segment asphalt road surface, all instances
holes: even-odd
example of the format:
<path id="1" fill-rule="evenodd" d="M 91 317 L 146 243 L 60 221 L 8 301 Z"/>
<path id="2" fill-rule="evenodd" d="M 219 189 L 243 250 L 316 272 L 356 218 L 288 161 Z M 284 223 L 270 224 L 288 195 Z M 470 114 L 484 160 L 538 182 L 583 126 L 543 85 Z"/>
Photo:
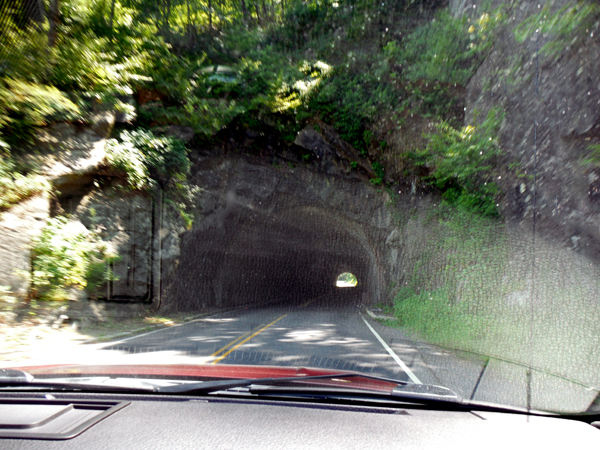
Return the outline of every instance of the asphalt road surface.
<path id="1" fill-rule="evenodd" d="M 117 356 L 121 361 L 131 363 L 186 363 L 268 365 L 325 368 L 356 371 L 415 383 L 434 384 L 447 387 L 465 398 L 525 407 L 527 403 L 527 378 L 531 378 L 532 407 L 542 409 L 579 411 L 586 408 L 597 394 L 590 389 L 550 375 L 533 372 L 529 375 L 526 368 L 506 362 L 439 348 L 422 341 L 409 338 L 402 330 L 385 326 L 370 317 L 362 307 L 333 305 L 320 300 L 310 300 L 300 305 L 240 309 L 99 346 L 94 353 L 95 362 L 112 363 Z"/>

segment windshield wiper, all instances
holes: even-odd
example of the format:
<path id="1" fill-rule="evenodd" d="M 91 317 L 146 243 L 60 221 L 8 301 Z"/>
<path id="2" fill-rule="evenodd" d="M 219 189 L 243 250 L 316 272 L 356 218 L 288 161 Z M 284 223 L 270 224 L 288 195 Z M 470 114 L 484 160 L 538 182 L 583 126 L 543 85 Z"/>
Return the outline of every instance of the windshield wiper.
<path id="1" fill-rule="evenodd" d="M 457 394 L 450 390 L 440 386 L 406 383 L 401 381 L 361 374 L 344 374 L 338 374 L 298 377 L 269 378 L 211 381 L 154 388 L 155 392 L 177 394 L 206 394 L 246 387 L 250 387 L 249 392 L 254 393 L 273 394 L 278 393 L 306 395 L 312 392 L 320 396 L 352 394 L 370 395 L 397 400 L 401 400 L 425 402 L 445 402 L 458 403 L 462 402 Z M 304 385 L 308 381 L 313 381 L 333 379 L 345 379 L 357 377 L 392 383 L 396 385 L 390 392 L 381 392 L 353 386 L 343 387 L 314 384 Z"/>
<path id="2" fill-rule="evenodd" d="M 296 377 L 222 380 L 178 384 L 169 386 L 162 386 L 134 387 L 91 383 L 89 382 L 40 380 L 25 371 L 9 369 L 0 369 L 0 389 L 7 388 L 24 387 L 32 389 L 40 389 L 99 392 L 122 392 L 180 394 L 207 394 L 239 388 L 250 387 L 249 392 L 264 395 L 283 394 L 287 395 L 296 394 L 301 396 L 314 395 L 321 397 L 345 395 L 361 395 L 383 397 L 388 399 L 417 401 L 442 401 L 455 403 L 460 401 L 459 397 L 449 389 L 438 386 L 408 383 L 401 381 L 369 375 L 356 373 L 349 373 Z M 306 383 L 312 381 L 355 378 L 356 377 L 391 383 L 395 386 L 388 392 L 381 392 L 365 388 L 352 386 L 344 387 L 323 385 L 316 383 Z"/>

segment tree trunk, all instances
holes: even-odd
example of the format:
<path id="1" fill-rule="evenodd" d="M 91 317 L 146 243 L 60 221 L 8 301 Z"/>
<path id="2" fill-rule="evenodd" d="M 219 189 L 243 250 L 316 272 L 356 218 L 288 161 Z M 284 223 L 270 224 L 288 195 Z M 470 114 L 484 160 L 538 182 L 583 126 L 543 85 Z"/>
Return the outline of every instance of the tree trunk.
<path id="1" fill-rule="evenodd" d="M 112 0 L 111 5 L 110 17 L 109 21 L 110 37 L 110 42 L 114 41 L 113 40 L 113 24 L 114 18 L 115 4 L 115 0 Z"/>
<path id="2" fill-rule="evenodd" d="M 259 12 L 260 8 L 259 5 L 258 0 L 257 0 L 255 4 L 254 3 L 255 14 L 256 12 L 257 21 L 258 23 L 262 23 L 261 18 Z"/>
<path id="3" fill-rule="evenodd" d="M 40 18 L 40 22 L 42 22 L 43 23 L 46 17 L 46 11 L 44 3 L 44 0 L 38 0 L 38 7 Z"/>
<path id="4" fill-rule="evenodd" d="M 188 33 L 190 32 L 191 26 L 191 21 L 190 4 L 190 0 L 186 0 L 187 12 L 187 25 Z"/>
<path id="5" fill-rule="evenodd" d="M 49 24 L 48 39 L 48 43 L 49 47 L 54 47 L 56 43 L 57 32 L 57 28 L 59 19 L 60 11 L 60 0 L 50 0 L 49 12 L 48 13 Z"/>
<path id="6" fill-rule="evenodd" d="M 249 16 L 248 10 L 246 6 L 245 0 L 240 0 L 241 9 L 243 14 L 244 22 L 247 23 L 248 23 L 248 14 Z"/>
<path id="7" fill-rule="evenodd" d="M 167 5 L 166 18 L 166 30 L 169 31 L 169 23 L 171 8 L 171 0 L 166 0 Z"/>

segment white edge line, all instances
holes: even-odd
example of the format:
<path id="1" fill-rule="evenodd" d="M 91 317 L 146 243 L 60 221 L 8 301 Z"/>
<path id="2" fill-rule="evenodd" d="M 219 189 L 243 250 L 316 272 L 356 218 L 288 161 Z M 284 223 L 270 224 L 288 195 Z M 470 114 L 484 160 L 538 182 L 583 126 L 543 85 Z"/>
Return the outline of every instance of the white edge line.
<path id="1" fill-rule="evenodd" d="M 167 326 L 141 334 L 122 339 L 120 339 L 116 341 L 104 342 L 106 343 L 101 342 L 101 344 L 114 344 L 118 343 L 145 336 L 162 331 L 180 326 L 184 324 L 178 324 L 171 326 Z"/>
<path id="2" fill-rule="evenodd" d="M 125 338 L 112 341 L 98 342 L 98 344 L 115 344 L 156 333 L 161 331 L 165 331 L 173 328 L 180 327 L 192 323 L 201 321 L 219 314 L 234 311 L 241 308 L 235 308 L 232 310 L 221 311 L 206 315 L 202 314 L 191 316 L 190 319 L 182 323 L 177 324 L 169 326 L 164 326 L 154 330 L 141 334 L 132 336 Z"/>
<path id="3" fill-rule="evenodd" d="M 100 342 L 100 344 L 113 344 L 118 343 L 137 338 L 145 336 L 162 331 L 166 331 L 166 330 L 174 328 L 179 327 L 192 323 L 196 322 L 201 321 L 206 318 L 212 317 L 214 315 L 220 314 L 215 312 L 215 314 L 209 315 L 195 319 L 190 320 L 182 323 L 169 326 L 165 326 L 158 329 L 154 330 L 141 334 L 114 341 Z"/>
<path id="4" fill-rule="evenodd" d="M 422 384 L 421 382 L 408 367 L 387 344 L 380 336 L 372 327 L 367 321 L 361 313 L 360 316 L 361 318 L 370 330 L 375 336 L 385 349 L 390 355 L 405 372 L 412 381 L 416 384 Z"/>

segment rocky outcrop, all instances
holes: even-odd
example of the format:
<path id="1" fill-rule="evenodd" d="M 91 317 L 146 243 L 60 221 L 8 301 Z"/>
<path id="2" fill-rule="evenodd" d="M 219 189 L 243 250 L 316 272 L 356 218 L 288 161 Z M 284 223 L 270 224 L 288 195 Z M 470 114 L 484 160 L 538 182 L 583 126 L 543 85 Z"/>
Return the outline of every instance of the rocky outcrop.
<path id="1" fill-rule="evenodd" d="M 25 298 L 29 291 L 29 279 L 31 268 L 30 262 L 31 243 L 33 239 L 39 235 L 45 224 L 50 212 L 48 197 L 39 195 L 28 199 L 14 206 L 0 215 L 0 286 L 7 286 L 12 293 L 20 298 Z"/>
<path id="2" fill-rule="evenodd" d="M 143 301 L 152 301 L 153 200 L 147 196 L 115 190 L 94 190 L 82 199 L 73 214 L 73 218 L 81 221 L 86 228 L 95 231 L 119 256 L 119 260 L 112 264 L 112 269 L 117 279 L 100 288 L 99 292 L 95 293 L 96 297 L 115 300 L 119 299 Z"/>
<path id="3" fill-rule="evenodd" d="M 79 130 L 74 124 L 64 123 L 56 123 L 47 128 L 38 130 L 35 140 L 35 147 L 33 152 L 28 152 L 23 158 L 24 164 L 33 166 L 56 186 L 60 186 L 65 181 L 75 176 L 80 176 L 90 173 L 96 172 L 103 162 L 106 156 L 105 147 L 106 139 L 110 134 L 115 122 L 114 113 L 104 112 L 93 115 L 93 125 Z"/>
<path id="4" fill-rule="evenodd" d="M 499 136 L 501 145 L 505 153 L 505 165 L 500 168 L 501 177 L 498 181 L 506 195 L 501 205 L 505 217 L 530 226 L 535 211 L 537 227 L 561 240 L 565 246 L 586 252 L 597 257 L 600 243 L 600 203 L 597 196 L 600 162 L 591 157 L 591 145 L 600 143 L 600 18 L 592 14 L 580 21 L 580 26 L 565 35 L 563 31 L 547 26 L 552 17 L 564 7 L 589 5 L 593 2 L 574 2 L 567 0 L 556 0 L 548 3 L 549 9 L 544 23 L 539 24 L 540 33 L 535 33 L 535 25 L 522 43 L 517 41 L 515 34 L 516 27 L 541 12 L 539 2 L 495 2 L 495 7 L 503 3 L 506 19 L 494 44 L 493 50 L 467 85 L 466 123 L 474 123 L 483 118 L 492 107 L 501 106 L 506 114 Z M 454 13 L 478 17 L 485 2 L 481 0 L 453 0 L 449 6 Z"/>
<path id="5" fill-rule="evenodd" d="M 56 212 L 57 198 L 62 196 L 63 204 L 71 214 L 72 207 L 93 184 L 94 174 L 98 172 L 105 158 L 105 142 L 114 124 L 114 114 L 107 112 L 101 112 L 94 115 L 90 128 L 78 129 L 74 124 L 56 123 L 47 128 L 38 130 L 35 141 L 35 150 L 21 155 L 19 163 L 26 166 L 32 166 L 50 181 L 56 190 L 53 195 L 41 195 L 25 200 L 0 214 L 0 285 L 5 286 L 19 298 L 25 298 L 29 290 L 29 279 L 32 241 L 38 236 L 46 223 L 46 219 Z"/>
<path id="6" fill-rule="evenodd" d="M 365 181 L 376 176 L 367 159 L 349 144 L 340 138 L 333 128 L 320 121 L 316 121 L 314 125 L 309 125 L 298 133 L 294 141 L 294 144 L 306 150 L 308 155 L 313 157 L 313 166 L 326 173 L 337 174 L 349 174 L 354 170 L 357 176 Z"/>

